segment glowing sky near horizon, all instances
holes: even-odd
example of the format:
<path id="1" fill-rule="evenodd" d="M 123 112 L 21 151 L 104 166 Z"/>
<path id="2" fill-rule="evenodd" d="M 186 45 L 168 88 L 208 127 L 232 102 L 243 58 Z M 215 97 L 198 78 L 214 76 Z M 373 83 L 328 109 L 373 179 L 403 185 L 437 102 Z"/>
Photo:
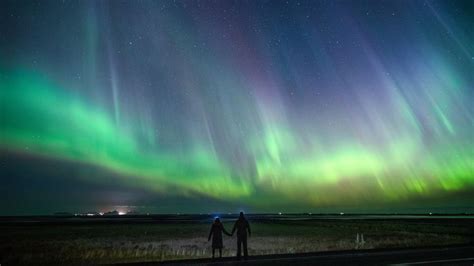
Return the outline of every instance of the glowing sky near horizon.
<path id="1" fill-rule="evenodd" d="M 253 210 L 305 210 L 319 208 L 339 210 L 340 206 L 388 209 L 397 204 L 414 206 L 421 201 L 439 205 L 460 207 L 473 205 L 474 179 L 474 9 L 470 1 L 156 1 L 43 2 L 2 3 L 0 25 L 0 147 L 2 158 L 21 158 L 21 168 L 29 173 L 26 178 L 39 180 L 54 187 L 54 176 L 82 184 L 81 193 L 91 195 L 86 186 L 119 186 L 135 196 L 118 201 L 122 204 L 160 205 L 153 200 L 141 197 L 142 193 L 187 201 L 196 205 L 189 210 L 171 201 L 166 209 L 207 211 L 206 203 L 212 200 L 214 208 L 227 211 L 230 206 L 245 206 Z M 21 201 L 28 201 L 28 189 L 41 192 L 43 188 L 28 188 L 16 181 L 17 165 L 6 159 L 1 181 L 8 184 L 10 201 L 18 203 L 13 207 L 24 208 Z M 74 177 L 64 176 L 53 169 L 36 164 L 37 160 L 54 162 L 57 167 L 67 164 Z M 48 188 L 44 190 L 52 207 L 61 198 Z M 91 209 L 110 204 L 106 200 L 85 204 Z"/>

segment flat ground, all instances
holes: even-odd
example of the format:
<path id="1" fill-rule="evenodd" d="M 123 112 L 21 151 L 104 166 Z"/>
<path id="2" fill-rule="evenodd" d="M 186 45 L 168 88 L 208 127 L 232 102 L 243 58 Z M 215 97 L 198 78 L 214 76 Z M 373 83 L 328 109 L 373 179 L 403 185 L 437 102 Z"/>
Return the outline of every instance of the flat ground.
<path id="1" fill-rule="evenodd" d="M 46 218 L 42 219 L 26 218 L 20 221 L 16 219 L 4 219 L 0 221 L 0 263 L 4 265 L 17 264 L 51 264 L 112 263 L 158 261 L 181 259 L 203 258 L 211 256 L 210 244 L 207 239 L 212 218 L 207 216 L 182 219 L 141 218 L 113 219 Z M 399 219 L 371 218 L 366 219 L 356 218 L 343 219 L 330 217 L 303 219 L 296 217 L 286 217 L 278 219 L 266 217 L 249 216 L 253 234 L 249 240 L 249 255 L 283 254 L 343 250 L 420 247 L 442 245 L 464 244 L 473 243 L 474 220 L 467 218 L 460 219 L 454 218 L 435 219 L 431 218 L 403 218 Z M 235 256 L 235 238 L 224 236 L 224 245 L 223 256 Z M 222 217 L 226 230 L 231 230 L 234 217 Z"/>
<path id="2" fill-rule="evenodd" d="M 188 265 L 239 266 L 243 265 L 248 266 L 277 266 L 290 265 L 294 266 L 335 265 L 405 265 L 458 266 L 472 266 L 474 262 L 474 245 L 469 246 L 449 246 L 425 248 L 383 249 L 373 249 L 338 251 L 332 251 L 309 253 L 304 253 L 273 255 L 250 256 L 245 260 L 240 260 L 235 257 L 230 257 L 215 259 L 210 258 L 177 260 L 172 260 L 165 262 L 127 263 L 126 266 L 145 265 L 149 266 L 160 265 Z M 115 264 L 118 265 L 124 266 L 124 264 Z"/>

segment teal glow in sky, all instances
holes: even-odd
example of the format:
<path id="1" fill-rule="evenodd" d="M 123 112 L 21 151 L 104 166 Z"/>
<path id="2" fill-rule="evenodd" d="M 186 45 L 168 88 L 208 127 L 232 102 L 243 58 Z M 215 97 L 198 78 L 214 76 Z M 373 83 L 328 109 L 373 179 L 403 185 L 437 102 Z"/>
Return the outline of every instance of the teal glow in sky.
<path id="1" fill-rule="evenodd" d="M 243 208 L 253 211 L 408 211 L 412 210 L 471 211 L 474 202 L 474 45 L 472 3 L 460 1 L 293 1 L 271 1 L 121 2 L 2 2 L 0 25 L 0 142 L 4 202 L 0 207 L 0 214 L 112 209 L 117 207 L 145 212 L 184 212 L 235 211 Z"/>

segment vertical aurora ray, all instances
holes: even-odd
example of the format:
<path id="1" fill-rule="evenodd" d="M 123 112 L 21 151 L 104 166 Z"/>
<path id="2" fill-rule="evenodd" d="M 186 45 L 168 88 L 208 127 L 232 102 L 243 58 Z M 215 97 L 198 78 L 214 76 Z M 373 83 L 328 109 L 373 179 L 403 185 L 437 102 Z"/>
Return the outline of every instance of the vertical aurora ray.
<path id="1" fill-rule="evenodd" d="M 474 57 L 474 37 L 469 33 L 474 23 L 465 2 L 430 1 L 427 5 L 421 2 L 405 3 L 396 1 L 362 6 L 357 3 L 304 1 L 297 3 L 255 1 L 251 2 L 187 3 L 161 2 L 125 3 L 71 3 L 61 6 L 53 3 L 22 9 L 10 3 L 2 10 L 2 25 L 19 25 L 15 33 L 5 27 L 0 30 L 14 37 L 10 42 L 0 38 L 0 54 L 5 60 L 0 63 L 0 148 L 4 154 L 28 154 L 38 158 L 91 166 L 113 173 L 114 181 L 132 190 L 148 191 L 164 197 L 176 197 L 199 202 L 213 200 L 225 209 L 226 204 L 237 203 L 259 210 L 276 210 L 282 206 L 299 212 L 312 208 L 345 206 L 388 209 L 397 204 L 415 204 L 418 199 L 433 201 L 460 194 L 467 206 L 474 198 L 461 195 L 474 191 Z M 85 184 L 111 182 L 98 173 L 81 176 Z M 40 172 L 36 178 L 48 179 L 48 173 Z M 52 33 L 51 25 L 59 25 Z"/>

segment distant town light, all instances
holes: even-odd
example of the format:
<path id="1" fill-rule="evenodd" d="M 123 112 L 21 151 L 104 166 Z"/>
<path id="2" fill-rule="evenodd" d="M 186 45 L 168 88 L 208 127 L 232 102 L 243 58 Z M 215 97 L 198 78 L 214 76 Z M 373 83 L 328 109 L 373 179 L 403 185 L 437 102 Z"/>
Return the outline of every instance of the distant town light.
<path id="1" fill-rule="evenodd" d="M 125 215 L 127 213 L 123 212 L 119 211 L 121 212 L 118 212 L 118 215 Z"/>
<path id="2" fill-rule="evenodd" d="M 344 215 L 344 213 L 342 212 L 340 212 L 340 215 Z"/>
<path id="3" fill-rule="evenodd" d="M 277 214 L 282 215 L 282 213 L 280 212 Z"/>

